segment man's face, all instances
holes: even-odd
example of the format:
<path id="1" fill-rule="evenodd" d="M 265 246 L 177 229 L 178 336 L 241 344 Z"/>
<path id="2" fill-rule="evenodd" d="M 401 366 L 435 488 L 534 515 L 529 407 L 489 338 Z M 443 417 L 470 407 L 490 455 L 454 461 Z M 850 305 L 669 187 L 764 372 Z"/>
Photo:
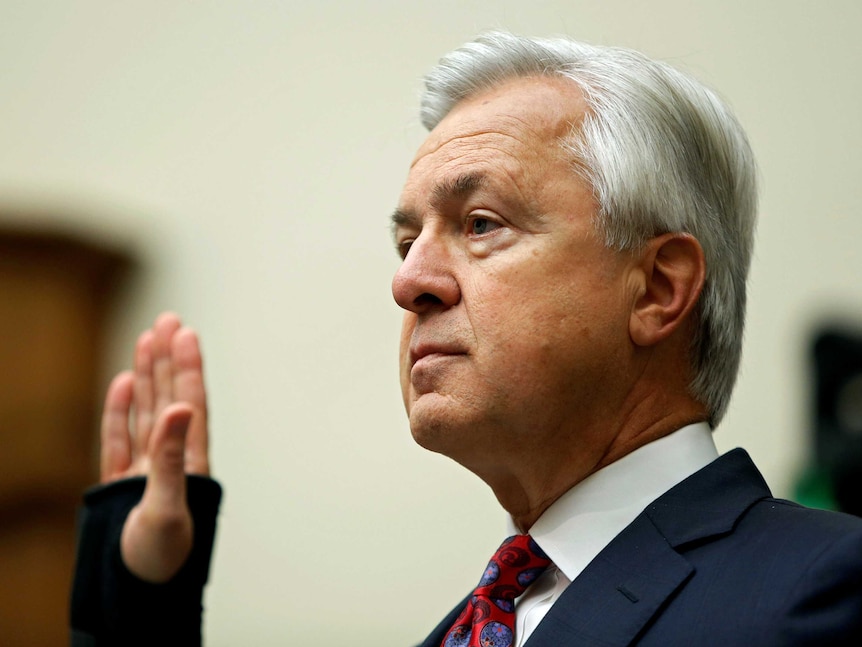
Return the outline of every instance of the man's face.
<path id="1" fill-rule="evenodd" d="M 628 327 L 634 289 L 627 276 L 632 257 L 606 249 L 594 228 L 595 203 L 589 186 L 578 177 L 559 142 L 583 116 L 584 104 L 578 88 L 564 79 L 526 78 L 513 81 L 460 102 L 431 133 L 414 159 L 394 218 L 396 242 L 405 260 L 393 279 L 393 296 L 405 311 L 400 348 L 401 385 L 414 439 L 426 448 L 446 454 L 478 472 L 495 469 L 506 457 L 560 444 L 574 451 L 602 452 L 603 437 L 596 436 L 597 422 L 614 416 L 624 400 L 631 347 Z"/>

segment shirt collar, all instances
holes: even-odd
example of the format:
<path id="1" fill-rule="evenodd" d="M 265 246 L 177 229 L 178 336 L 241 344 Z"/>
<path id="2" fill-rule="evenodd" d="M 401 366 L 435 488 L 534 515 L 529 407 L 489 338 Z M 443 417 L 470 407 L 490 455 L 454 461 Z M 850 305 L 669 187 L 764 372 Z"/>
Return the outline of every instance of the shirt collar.
<path id="1" fill-rule="evenodd" d="M 690 425 L 640 448 L 594 473 L 574 486 L 550 506 L 530 529 L 530 535 L 569 580 L 573 580 L 613 538 L 635 519 L 648 505 L 668 490 L 718 457 L 711 430 L 706 422 Z M 519 532 L 509 517 L 510 535 Z"/>

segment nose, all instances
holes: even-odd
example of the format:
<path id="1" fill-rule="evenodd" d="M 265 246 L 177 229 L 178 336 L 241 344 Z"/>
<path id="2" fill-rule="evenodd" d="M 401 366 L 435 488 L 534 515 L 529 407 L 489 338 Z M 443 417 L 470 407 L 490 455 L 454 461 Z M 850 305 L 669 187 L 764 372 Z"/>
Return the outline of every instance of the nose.
<path id="1" fill-rule="evenodd" d="M 401 308 L 418 314 L 422 314 L 434 309 L 447 309 L 460 302 L 460 289 L 453 272 L 451 254 L 433 232 L 427 230 L 417 237 L 393 279 L 392 290 L 395 301 Z"/>

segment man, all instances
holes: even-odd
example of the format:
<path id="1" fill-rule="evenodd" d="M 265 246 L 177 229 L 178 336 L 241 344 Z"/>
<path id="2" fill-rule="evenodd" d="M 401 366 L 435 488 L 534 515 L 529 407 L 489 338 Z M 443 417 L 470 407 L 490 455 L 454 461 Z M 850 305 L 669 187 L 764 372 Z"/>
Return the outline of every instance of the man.
<path id="1" fill-rule="evenodd" d="M 413 161 L 392 225 L 403 262 L 393 281 L 393 295 L 405 312 L 401 344 L 401 384 L 412 433 L 420 445 L 455 459 L 487 482 L 512 519 L 512 538 L 492 560 L 479 586 L 440 623 L 421 647 L 468 645 L 857 645 L 862 639 L 862 521 L 849 516 L 813 511 L 774 498 L 742 450 L 718 458 L 710 433 L 725 411 L 738 368 L 755 207 L 754 166 L 748 143 L 736 120 L 714 94 L 673 69 L 634 53 L 559 40 L 524 39 L 496 32 L 446 56 L 428 78 L 421 114 L 430 134 Z M 103 482 L 131 475 L 148 475 L 148 482 L 122 480 L 89 494 L 72 620 L 82 645 L 93 636 L 119 642 L 142 611 L 156 608 L 179 626 L 178 645 L 199 641 L 199 600 L 207 569 L 219 493 L 207 476 L 205 402 L 196 338 L 173 315 L 162 315 L 137 344 L 134 373 L 118 375 L 107 396 L 103 429 Z M 164 640 L 164 627 L 146 627 L 146 635 Z M 130 442 L 128 413 L 135 411 L 136 433 Z"/>

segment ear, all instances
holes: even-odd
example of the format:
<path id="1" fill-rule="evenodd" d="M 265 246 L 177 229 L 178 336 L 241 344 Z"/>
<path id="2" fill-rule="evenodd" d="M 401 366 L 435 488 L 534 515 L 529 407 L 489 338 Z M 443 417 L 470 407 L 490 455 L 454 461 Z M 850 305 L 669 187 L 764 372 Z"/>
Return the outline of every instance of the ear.
<path id="1" fill-rule="evenodd" d="M 651 346 L 667 338 L 688 320 L 699 299 L 705 279 L 705 260 L 702 248 L 696 238 L 688 234 L 670 233 L 651 239 L 641 251 L 639 267 L 641 271 L 639 292 L 630 317 L 630 335 L 633 342 L 640 346 Z"/>

